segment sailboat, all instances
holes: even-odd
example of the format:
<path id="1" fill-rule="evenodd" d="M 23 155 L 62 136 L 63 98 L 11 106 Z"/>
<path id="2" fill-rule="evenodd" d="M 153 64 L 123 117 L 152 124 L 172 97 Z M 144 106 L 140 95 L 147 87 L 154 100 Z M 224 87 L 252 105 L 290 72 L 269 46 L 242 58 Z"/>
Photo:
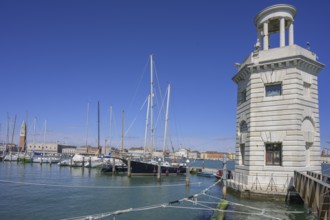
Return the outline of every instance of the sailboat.
<path id="1" fill-rule="evenodd" d="M 15 117 L 13 127 L 12 134 L 11 143 L 9 143 L 9 116 L 7 112 L 7 127 L 6 148 L 6 152 L 8 149 L 9 153 L 4 156 L 3 160 L 6 161 L 16 161 L 18 160 L 18 156 L 17 149 L 13 143 L 14 141 L 14 134 L 16 122 L 16 114 Z M 13 147 L 16 150 L 14 151 L 13 152 Z"/>
<path id="2" fill-rule="evenodd" d="M 152 160 L 152 154 L 154 149 L 153 142 L 154 138 L 153 111 L 154 86 L 153 77 L 153 55 L 150 55 L 150 79 L 151 79 L 150 83 L 151 87 L 150 89 L 150 93 L 148 97 L 148 102 L 146 122 L 145 136 L 144 157 L 144 161 L 135 160 L 133 159 L 129 161 L 127 159 L 123 159 L 124 163 L 128 165 L 130 162 L 131 171 L 131 175 L 156 175 L 157 173 L 158 166 L 161 166 L 161 175 L 186 174 L 186 168 L 185 164 L 178 164 L 180 163 L 172 164 L 169 162 L 164 160 L 164 156 L 158 159 L 158 161 Z M 166 137 L 168 117 L 168 111 L 170 90 L 170 86 L 169 84 L 168 89 L 166 113 L 165 125 L 164 138 L 164 145 L 163 154 L 165 153 Z M 146 149 L 146 143 L 147 133 L 149 122 L 149 112 L 150 114 L 150 145 L 148 149 Z"/>

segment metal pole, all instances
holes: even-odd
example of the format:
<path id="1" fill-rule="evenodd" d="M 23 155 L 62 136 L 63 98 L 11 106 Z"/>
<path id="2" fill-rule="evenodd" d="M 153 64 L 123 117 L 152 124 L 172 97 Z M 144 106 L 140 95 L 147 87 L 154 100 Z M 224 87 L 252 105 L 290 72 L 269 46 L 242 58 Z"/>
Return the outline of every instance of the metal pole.
<path id="1" fill-rule="evenodd" d="M 100 139 L 100 104 L 98 101 L 98 154 L 101 154 Z"/>
<path id="2" fill-rule="evenodd" d="M 222 190 L 223 195 L 223 199 L 226 199 L 227 191 L 227 185 L 226 181 L 227 179 L 227 169 L 226 154 L 224 154 L 223 163 L 224 164 L 223 171 L 223 192 Z"/>
<path id="3" fill-rule="evenodd" d="M 153 152 L 154 131 L 153 112 L 154 104 L 153 99 L 154 99 L 153 82 L 153 56 L 151 53 L 150 58 L 150 79 L 151 77 L 150 86 L 150 119 L 150 127 L 151 131 L 150 140 L 150 151 Z"/>
<path id="4" fill-rule="evenodd" d="M 121 152 L 121 156 L 122 158 L 122 154 L 124 150 L 124 109 L 122 112 L 122 141 Z"/>
<path id="5" fill-rule="evenodd" d="M 190 170 L 189 161 L 190 163 L 189 159 L 187 159 L 186 164 L 186 186 L 189 186 L 190 184 Z"/>
<path id="6" fill-rule="evenodd" d="M 112 147 L 111 149 L 112 139 L 112 106 L 110 106 L 110 129 L 109 144 L 109 152 L 110 154 Z"/>

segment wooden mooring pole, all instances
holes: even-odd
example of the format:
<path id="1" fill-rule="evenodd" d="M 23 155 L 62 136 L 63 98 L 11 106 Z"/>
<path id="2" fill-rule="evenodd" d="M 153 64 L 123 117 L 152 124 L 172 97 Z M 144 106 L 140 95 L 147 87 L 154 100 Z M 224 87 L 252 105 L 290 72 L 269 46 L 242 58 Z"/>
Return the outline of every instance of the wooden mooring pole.
<path id="1" fill-rule="evenodd" d="M 189 186 L 190 184 L 190 170 L 189 163 L 190 163 L 189 159 L 187 159 L 186 164 L 186 186 Z"/>
<path id="2" fill-rule="evenodd" d="M 115 165 L 115 159 L 113 156 L 112 161 L 112 175 L 116 174 L 115 173 L 116 166 Z"/>
<path id="3" fill-rule="evenodd" d="M 131 177 L 131 160 L 132 159 L 128 158 L 128 162 L 127 167 L 128 165 L 127 170 L 127 176 L 130 177 Z"/>
<path id="4" fill-rule="evenodd" d="M 159 181 L 160 183 L 161 179 L 161 161 L 160 157 L 158 162 L 157 177 L 157 181 Z"/>
<path id="5" fill-rule="evenodd" d="M 222 198 L 225 199 L 226 199 L 227 191 L 227 169 L 226 154 L 224 154 L 223 163 L 223 175 L 222 180 L 223 178 L 223 183 Z"/>

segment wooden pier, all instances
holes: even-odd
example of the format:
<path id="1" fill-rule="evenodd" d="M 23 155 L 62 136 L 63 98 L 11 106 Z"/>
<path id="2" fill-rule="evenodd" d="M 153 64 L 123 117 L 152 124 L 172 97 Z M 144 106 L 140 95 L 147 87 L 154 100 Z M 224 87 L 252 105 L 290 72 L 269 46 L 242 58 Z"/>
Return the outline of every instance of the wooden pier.
<path id="1" fill-rule="evenodd" d="M 300 196 L 303 200 L 305 205 L 309 208 L 310 212 L 320 220 L 330 220 L 330 177 L 319 173 L 309 172 L 311 171 L 306 172 L 302 172 L 294 171 L 294 185 L 296 190 Z"/>

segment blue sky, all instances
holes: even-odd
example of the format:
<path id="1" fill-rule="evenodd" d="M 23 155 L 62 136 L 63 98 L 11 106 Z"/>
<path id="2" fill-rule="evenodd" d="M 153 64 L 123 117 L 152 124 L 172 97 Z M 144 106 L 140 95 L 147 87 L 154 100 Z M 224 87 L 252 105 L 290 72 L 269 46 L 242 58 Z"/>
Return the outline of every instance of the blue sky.
<path id="1" fill-rule="evenodd" d="M 127 133 L 125 141 L 127 147 L 143 145 L 145 121 L 145 109 L 140 110 L 149 90 L 149 70 L 148 63 L 149 55 L 153 52 L 161 90 L 165 90 L 166 85 L 170 82 L 172 87 L 169 117 L 169 131 L 174 148 L 185 147 L 202 151 L 206 150 L 233 151 L 235 142 L 236 85 L 231 79 L 236 72 L 234 63 L 243 61 L 253 49 L 257 37 L 253 19 L 258 12 L 272 4 L 285 3 L 294 5 L 297 9 L 295 24 L 295 43 L 302 46 L 310 42 L 312 51 L 318 55 L 319 61 L 327 65 L 330 63 L 329 25 L 330 17 L 328 1 L 221 1 L 214 0 L 202 1 L 171 0 L 167 1 L 142 0 L 120 1 L 109 0 L 105 1 L 64 0 L 49 1 L 34 1 L 1 0 L 0 5 L 0 71 L 1 93 L 0 106 L 1 140 L 5 139 L 7 116 L 8 111 L 10 118 L 10 139 L 15 113 L 17 120 L 14 139 L 18 143 L 20 123 L 27 118 L 29 132 L 28 141 L 32 142 L 33 130 L 33 118 L 37 116 L 36 141 L 43 141 L 42 133 L 44 120 L 47 120 L 46 142 L 58 141 L 78 145 L 84 144 L 86 139 L 87 103 L 90 103 L 88 144 L 96 146 L 97 142 L 97 101 L 101 104 L 101 144 L 110 136 L 109 107 L 113 106 L 113 145 L 120 146 L 121 130 L 121 113 L 125 109 L 125 127 L 127 128 L 135 121 Z M 321 146 L 330 148 L 330 119 L 329 85 L 330 77 L 327 66 L 319 75 L 319 91 Z M 160 149 L 162 143 L 163 121 L 157 125 L 156 144 Z"/>

